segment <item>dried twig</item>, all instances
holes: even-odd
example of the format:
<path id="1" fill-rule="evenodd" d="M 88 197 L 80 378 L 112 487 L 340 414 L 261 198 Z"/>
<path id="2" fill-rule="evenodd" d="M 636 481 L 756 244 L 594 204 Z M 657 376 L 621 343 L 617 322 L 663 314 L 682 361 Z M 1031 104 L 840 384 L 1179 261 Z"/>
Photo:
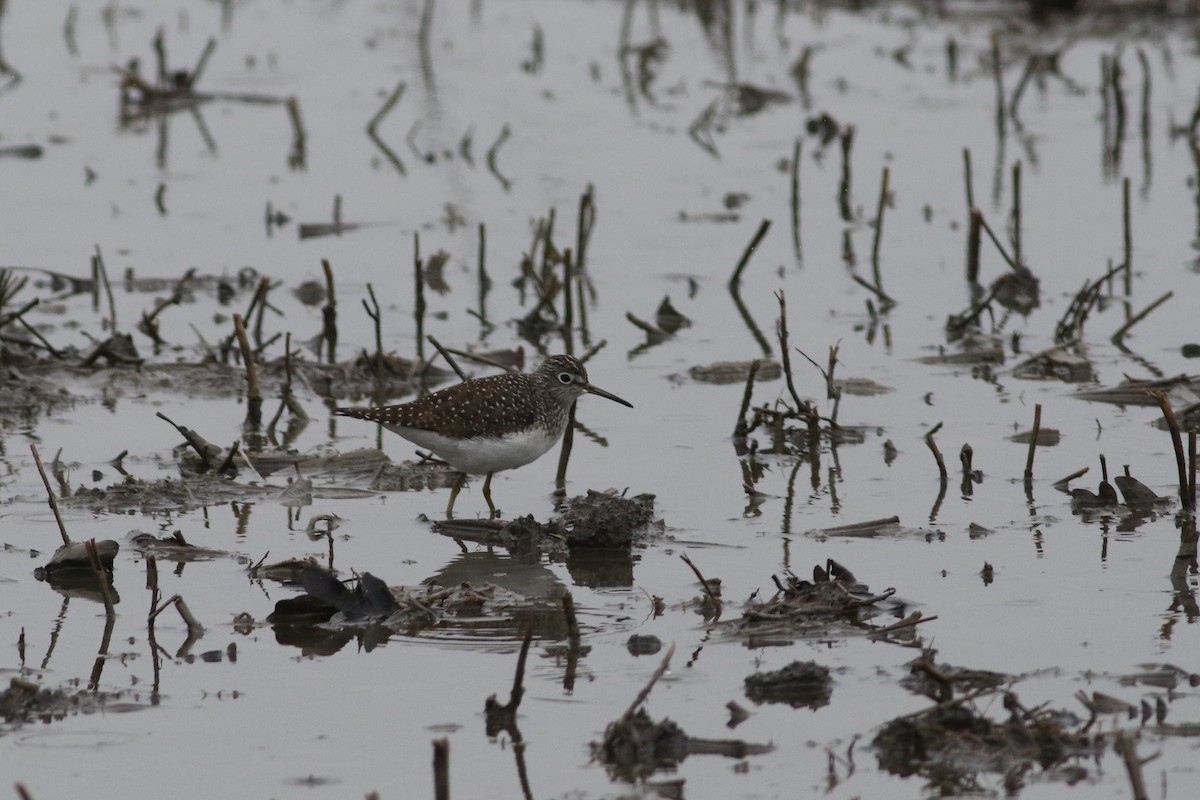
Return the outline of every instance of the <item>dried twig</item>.
<path id="1" fill-rule="evenodd" d="M 47 492 L 47 500 L 57 522 L 64 545 L 69 545 L 71 541 L 67 532 L 57 504 L 57 502 L 41 459 L 36 444 L 31 443 L 30 448 L 34 458 L 37 467 Z"/>
<path id="2" fill-rule="evenodd" d="M 1036 448 L 1038 443 L 1041 421 L 1042 405 L 1040 403 L 1035 404 L 1033 428 L 1030 439 L 1024 476 L 1024 482 L 1031 483 L 1033 476 L 1033 467 Z"/>

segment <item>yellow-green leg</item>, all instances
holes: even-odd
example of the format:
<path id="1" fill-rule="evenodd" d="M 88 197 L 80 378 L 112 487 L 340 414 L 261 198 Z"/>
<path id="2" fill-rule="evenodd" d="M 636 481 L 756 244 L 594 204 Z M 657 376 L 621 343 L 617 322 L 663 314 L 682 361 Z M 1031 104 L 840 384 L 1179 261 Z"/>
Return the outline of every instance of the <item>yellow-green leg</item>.
<path id="1" fill-rule="evenodd" d="M 453 510 L 454 504 L 458 495 L 466 481 L 466 473 L 460 473 L 452 488 L 446 512 L 447 519 L 453 519 Z"/>
<path id="2" fill-rule="evenodd" d="M 499 517 L 500 515 L 493 502 L 491 495 L 490 484 L 493 473 L 487 473 L 482 492 L 490 511 L 490 517 L 494 519 Z"/>

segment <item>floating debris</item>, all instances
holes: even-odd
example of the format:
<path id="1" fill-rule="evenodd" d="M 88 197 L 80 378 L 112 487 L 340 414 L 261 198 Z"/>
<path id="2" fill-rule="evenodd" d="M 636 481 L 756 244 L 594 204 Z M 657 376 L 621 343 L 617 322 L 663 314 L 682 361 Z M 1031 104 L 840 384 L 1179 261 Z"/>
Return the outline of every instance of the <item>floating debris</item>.
<path id="1" fill-rule="evenodd" d="M 91 690 L 65 691 L 61 689 L 48 689 L 22 677 L 13 677 L 8 688 L 0 693 L 0 717 L 8 724 L 21 724 L 35 722 L 46 723 L 81 714 L 137 710 L 149 706 L 128 700 L 129 692 L 107 692 Z"/>
<path id="2" fill-rule="evenodd" d="M 643 780 L 658 771 L 673 769 L 690 755 L 715 754 L 738 759 L 771 752 L 775 746 L 748 743 L 740 740 L 709 740 L 689 737 L 677 724 L 668 719 L 655 722 L 642 706 L 656 682 L 665 672 L 674 651 L 673 645 L 650 680 L 624 714 L 606 727 L 602 741 L 592 743 L 593 757 L 605 764 L 610 774 L 616 779 L 627 781 Z"/>
<path id="3" fill-rule="evenodd" d="M 1174 408 L 1185 409 L 1200 403 L 1200 379 L 1182 374 L 1173 378 L 1157 380 L 1129 379 L 1111 388 L 1086 390 L 1075 394 L 1077 398 L 1095 402 L 1100 402 L 1131 406 L 1158 406 L 1158 401 L 1150 392 L 1166 392 L 1168 400 Z"/>
<path id="4" fill-rule="evenodd" d="M 630 654 L 636 656 L 653 655 L 659 653 L 662 647 L 662 643 L 658 636 L 643 634 L 632 634 L 627 642 L 626 647 Z"/>
<path id="5" fill-rule="evenodd" d="M 870 538 L 879 537 L 905 538 L 912 537 L 922 538 L 926 541 L 943 541 L 946 535 L 943 531 L 920 528 L 912 528 L 901 525 L 898 516 L 879 519 L 820 529 L 810 529 L 806 533 L 823 541 L 829 538 L 850 537 Z"/>
<path id="6" fill-rule="evenodd" d="M 812 661 L 795 661 L 785 667 L 776 671 L 751 674 L 745 680 L 745 690 L 747 698 L 759 705 L 766 703 L 782 703 L 797 708 L 807 707 L 815 710 L 829 703 L 832 693 L 832 680 L 829 669 Z"/>
<path id="7" fill-rule="evenodd" d="M 1055 379 L 1070 383 L 1082 383 L 1096 380 L 1092 362 L 1085 357 L 1071 351 L 1066 344 L 1042 352 L 1031 357 L 1014 367 L 1013 374 L 1020 379 Z"/>
<path id="8" fill-rule="evenodd" d="M 211 560 L 218 557 L 231 555 L 227 552 L 194 545 L 186 541 L 181 531 L 177 531 L 170 536 L 158 537 L 146 532 L 132 531 L 127 537 L 133 548 L 144 555 L 152 556 L 178 562 Z"/>
<path id="9" fill-rule="evenodd" d="M 1037 434 L 1037 446 L 1042 447 L 1050 447 L 1057 446 L 1061 441 L 1061 434 L 1059 430 L 1053 428 L 1039 427 Z M 1028 445 L 1032 442 L 1033 436 L 1033 430 L 1019 432 L 1008 437 L 1008 440 L 1019 444 Z"/>
<path id="10" fill-rule="evenodd" d="M 886 637 L 894 631 L 907 632 L 919 624 L 936 619 L 914 612 L 895 624 L 876 627 L 870 624 L 871 619 L 881 614 L 888 614 L 899 617 L 904 613 L 906 604 L 893 598 L 896 591 L 893 587 L 875 595 L 867 586 L 858 582 L 852 573 L 836 561 L 829 559 L 824 566 L 814 566 L 812 581 L 801 579 L 791 573 L 786 573 L 782 580 L 777 576 L 771 576 L 779 590 L 765 602 L 751 602 L 745 608 L 740 619 L 729 623 L 734 633 L 760 643 L 788 643 L 795 634 L 826 635 L 835 627 L 842 633 L 859 632 Z M 778 641 L 770 638 L 777 635 L 781 637 Z"/>
<path id="11" fill-rule="evenodd" d="M 718 384 L 745 383 L 750 373 L 752 362 L 727 362 L 718 362 L 705 366 L 696 366 L 689 369 L 689 374 L 692 379 L 701 383 Z M 773 360 L 764 359 L 759 362 L 756 380 L 761 381 L 769 381 L 779 379 L 782 375 L 782 369 L 778 363 Z"/>

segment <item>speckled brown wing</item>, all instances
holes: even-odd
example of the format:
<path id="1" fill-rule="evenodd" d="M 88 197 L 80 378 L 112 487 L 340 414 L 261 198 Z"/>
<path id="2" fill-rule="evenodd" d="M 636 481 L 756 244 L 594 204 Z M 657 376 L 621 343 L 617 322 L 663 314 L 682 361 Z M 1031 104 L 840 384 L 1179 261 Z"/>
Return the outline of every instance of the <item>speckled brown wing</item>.
<path id="1" fill-rule="evenodd" d="M 404 427 L 425 430 L 456 438 L 468 438 L 500 435 L 528 429 L 539 422 L 539 403 L 530 400 L 530 375 L 503 374 L 469 381 L 438 391 L 404 404 L 378 407 L 339 408 L 338 414 L 376 422 L 389 427 Z"/>

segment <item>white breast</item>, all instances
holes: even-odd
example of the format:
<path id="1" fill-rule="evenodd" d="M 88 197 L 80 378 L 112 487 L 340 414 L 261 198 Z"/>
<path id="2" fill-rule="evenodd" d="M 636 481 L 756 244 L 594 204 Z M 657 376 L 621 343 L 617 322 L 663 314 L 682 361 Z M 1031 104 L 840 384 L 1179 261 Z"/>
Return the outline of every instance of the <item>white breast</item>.
<path id="1" fill-rule="evenodd" d="M 532 462 L 548 451 L 561 436 L 561 431 L 548 432 L 543 428 L 536 426 L 519 433 L 509 435 L 502 439 L 488 438 L 455 439 L 424 430 L 394 426 L 387 427 L 420 447 L 426 448 L 457 470 L 471 474 L 485 474 L 519 467 Z"/>

